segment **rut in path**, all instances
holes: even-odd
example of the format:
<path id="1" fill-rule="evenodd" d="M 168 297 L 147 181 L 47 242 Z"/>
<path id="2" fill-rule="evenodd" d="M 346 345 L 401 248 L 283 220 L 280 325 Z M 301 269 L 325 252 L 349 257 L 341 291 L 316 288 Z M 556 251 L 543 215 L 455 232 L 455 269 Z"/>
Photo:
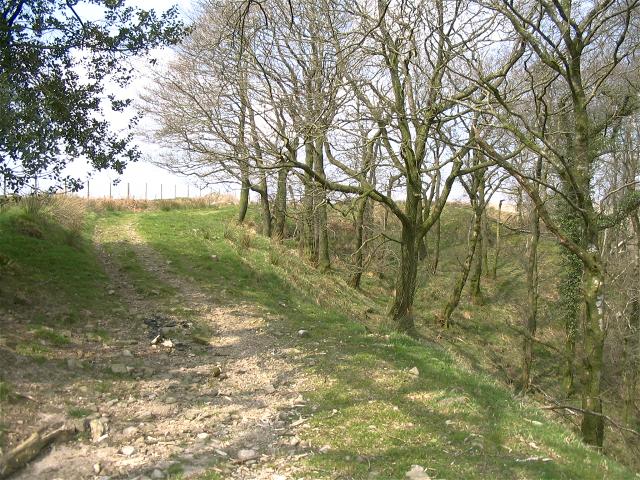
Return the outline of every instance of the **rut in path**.
<path id="1" fill-rule="evenodd" d="M 97 443 L 85 439 L 58 447 L 44 458 L 25 469 L 17 479 L 55 478 L 96 478 L 92 466 L 98 462 L 104 478 L 136 478 L 158 469 L 166 474 L 174 463 L 180 463 L 185 479 L 209 469 L 218 472 L 222 478 L 249 479 L 283 479 L 295 478 L 297 460 L 311 453 L 308 446 L 296 438 L 295 429 L 301 426 L 299 409 L 305 405 L 301 393 L 308 378 L 297 361 L 301 352 L 295 348 L 295 335 L 277 337 L 268 333 L 268 313 L 258 305 L 229 302 L 223 305 L 215 304 L 211 294 L 188 279 L 174 272 L 170 264 L 144 241 L 135 228 L 136 216 L 128 216 L 119 224 L 99 223 L 95 236 L 101 258 L 117 295 L 126 303 L 129 321 L 121 328 L 113 331 L 115 349 L 109 361 L 124 364 L 135 378 L 114 382 L 113 389 L 99 400 L 98 410 L 108 428 L 108 438 Z M 163 283 L 175 288 L 180 312 L 190 311 L 188 325 L 202 325 L 213 332 L 209 346 L 198 344 L 178 317 L 178 326 L 165 334 L 175 342 L 176 349 L 150 345 L 148 327 L 143 321 L 152 317 L 173 318 L 163 314 L 163 301 L 137 292 L 134 280 L 121 267 L 112 253 L 120 248 L 133 250 L 140 265 Z M 132 455 L 123 455 L 123 446 L 136 449 Z M 242 462 L 238 457 L 254 457 Z M 217 366 L 221 366 L 222 374 L 218 375 Z"/>

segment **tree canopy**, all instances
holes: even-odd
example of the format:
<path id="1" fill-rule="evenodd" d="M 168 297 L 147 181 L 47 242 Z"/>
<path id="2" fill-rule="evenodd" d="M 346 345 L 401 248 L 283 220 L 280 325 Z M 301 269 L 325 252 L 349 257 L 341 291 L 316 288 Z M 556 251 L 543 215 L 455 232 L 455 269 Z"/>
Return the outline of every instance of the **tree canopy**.
<path id="1" fill-rule="evenodd" d="M 127 59 L 146 54 L 153 48 L 177 43 L 187 31 L 175 7 L 161 14 L 129 6 L 123 0 L 4 0 L 0 9 L 0 174 L 7 189 L 17 191 L 34 178 L 47 177 L 55 187 L 63 184 L 74 190 L 81 188 L 80 179 L 65 176 L 64 169 L 72 159 L 83 158 L 95 169 L 113 169 L 121 174 L 127 162 L 136 160 L 139 156 L 138 149 L 131 143 L 134 118 L 120 131 L 115 131 L 102 114 L 106 108 L 121 113 L 130 103 L 131 99 L 121 98 L 105 90 L 109 80 L 123 88 L 132 81 L 132 71 Z"/>

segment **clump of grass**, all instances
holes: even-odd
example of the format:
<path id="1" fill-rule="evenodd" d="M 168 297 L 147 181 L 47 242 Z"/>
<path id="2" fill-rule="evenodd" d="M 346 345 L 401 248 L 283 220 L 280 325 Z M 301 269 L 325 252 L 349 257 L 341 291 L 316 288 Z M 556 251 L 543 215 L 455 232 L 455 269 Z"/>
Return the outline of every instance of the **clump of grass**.
<path id="1" fill-rule="evenodd" d="M 19 342 L 15 348 L 16 353 L 30 358 L 38 364 L 42 364 L 46 363 L 51 352 L 47 347 L 38 343 L 34 342 L 27 342 Z"/>
<path id="2" fill-rule="evenodd" d="M 169 478 L 179 478 L 184 472 L 184 467 L 179 463 L 175 463 L 171 465 L 170 465 L 168 469 L 167 468 L 167 473 L 169 476 Z"/>
<path id="3" fill-rule="evenodd" d="M 282 253 L 278 247 L 272 244 L 269 248 L 269 261 L 271 265 L 276 266 L 280 266 L 282 262 Z"/>
<path id="4" fill-rule="evenodd" d="M 86 417 L 92 413 L 94 413 L 92 411 L 81 407 L 71 407 L 67 412 L 68 416 L 72 418 L 82 418 Z"/>
<path id="5" fill-rule="evenodd" d="M 234 224 L 233 222 L 229 222 L 224 226 L 223 237 L 231 243 L 235 245 L 238 253 L 242 253 L 254 247 L 256 242 L 255 237 L 255 233 L 248 229 L 246 226 Z"/>
<path id="6" fill-rule="evenodd" d="M 90 339 L 98 341 L 107 341 L 110 339 L 110 335 L 108 331 L 106 329 L 98 327 L 99 328 L 96 328 L 91 332 L 86 335 Z"/>
<path id="7" fill-rule="evenodd" d="M 0 380 L 0 403 L 4 403 L 8 401 L 10 397 L 11 392 L 11 388 L 8 382 Z"/>
<path id="8" fill-rule="evenodd" d="M 97 393 L 108 393 L 112 391 L 113 389 L 113 382 L 109 380 L 99 380 L 95 383 L 94 388 Z"/>
<path id="9" fill-rule="evenodd" d="M 34 332 L 35 337 L 43 340 L 47 341 L 53 345 L 57 346 L 61 346 L 68 345 L 70 342 L 69 338 L 64 335 L 57 332 L 53 329 L 45 326 L 37 328 Z"/>

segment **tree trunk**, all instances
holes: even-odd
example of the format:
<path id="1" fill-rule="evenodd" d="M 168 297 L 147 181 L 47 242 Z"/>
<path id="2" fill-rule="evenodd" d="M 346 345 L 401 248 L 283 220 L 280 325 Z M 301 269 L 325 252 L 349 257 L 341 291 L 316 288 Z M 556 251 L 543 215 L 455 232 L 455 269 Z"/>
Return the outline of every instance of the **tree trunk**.
<path id="1" fill-rule="evenodd" d="M 533 344 L 535 337 L 537 326 L 538 300 L 538 260 L 537 253 L 540 234 L 539 215 L 536 207 L 533 205 L 530 214 L 530 223 L 531 233 L 528 244 L 527 261 L 527 312 L 525 320 L 525 335 L 523 341 L 522 374 L 521 382 L 523 391 L 529 390 L 531 383 L 531 368 L 533 360 Z"/>
<path id="2" fill-rule="evenodd" d="M 585 305 L 584 324 L 584 351 L 583 355 L 584 383 L 582 390 L 582 407 L 585 411 L 581 425 L 581 430 L 584 442 L 602 448 L 604 435 L 604 419 L 602 415 L 601 387 L 603 364 L 603 351 L 605 336 L 604 299 L 604 276 L 600 262 L 597 258 L 593 264 L 585 269 L 583 281 L 583 292 Z"/>
<path id="3" fill-rule="evenodd" d="M 623 381 L 624 385 L 624 419 L 628 424 L 636 409 L 638 371 L 640 368 L 640 220 L 635 212 L 632 216 L 632 224 L 636 238 L 636 243 L 634 255 L 634 265 L 632 278 L 636 281 L 632 288 L 632 299 L 625 337 L 624 345 L 626 361 Z"/>
<path id="4" fill-rule="evenodd" d="M 405 332 L 411 334 L 415 334 L 415 325 L 412 310 L 416 286 L 418 257 L 417 256 L 417 250 L 416 233 L 413 226 L 403 225 L 401 236 L 401 253 L 400 262 L 395 291 L 394 301 L 390 310 L 390 315 L 395 322 L 399 331 Z"/>
<path id="5" fill-rule="evenodd" d="M 497 269 L 501 244 L 500 245 L 501 237 L 501 212 L 503 200 L 500 199 L 498 209 L 498 216 L 496 228 L 496 235 L 495 254 L 493 266 L 492 271 L 492 276 L 493 280 L 497 280 Z"/>
<path id="6" fill-rule="evenodd" d="M 461 295 L 467 280 L 476 248 L 477 242 L 481 229 L 481 217 L 476 210 L 474 217 L 473 227 L 469 241 L 469 245 L 467 254 L 462 270 L 443 313 L 442 319 L 442 323 L 445 328 L 449 328 L 450 318 L 460 302 Z"/>
<path id="7" fill-rule="evenodd" d="M 559 307 L 561 318 L 564 318 L 565 332 L 565 358 L 562 369 L 563 387 L 567 396 L 571 398 L 576 392 L 576 387 L 574 371 L 575 367 L 576 344 L 579 322 L 583 309 L 580 299 L 581 295 L 580 290 L 584 268 L 581 260 L 577 255 L 564 248 L 562 249 L 563 269 L 560 280 L 559 293 Z M 565 207 L 561 213 L 560 222 L 571 239 L 578 244 L 584 244 L 582 222 L 577 213 Z"/>
<path id="8" fill-rule="evenodd" d="M 426 236 L 422 236 L 422 237 L 418 239 L 418 259 L 421 261 L 427 257 L 427 253 Z M 423 199 L 421 199 L 418 204 L 418 214 L 417 218 L 422 220 L 423 216 Z"/>
<path id="9" fill-rule="evenodd" d="M 248 207 L 249 199 L 250 185 L 248 177 L 243 177 L 241 181 L 241 189 L 240 194 L 238 215 L 237 219 L 238 223 L 243 223 L 246 217 Z"/>
<path id="10" fill-rule="evenodd" d="M 331 267 L 330 261 L 328 232 L 327 219 L 327 198 L 326 191 L 318 185 L 317 194 L 318 200 L 316 206 L 316 214 L 318 246 L 318 269 L 322 272 L 327 272 Z M 315 140 L 314 153 L 314 171 L 319 177 L 324 178 L 325 174 L 324 169 L 323 142 L 322 137 Z"/>
<path id="11" fill-rule="evenodd" d="M 476 258 L 474 270 L 471 279 L 471 300 L 474 305 L 483 305 L 483 300 L 481 286 L 481 280 L 484 265 L 486 269 L 486 261 L 484 245 L 486 241 L 485 230 L 486 230 L 485 207 L 485 170 L 481 169 L 474 173 L 476 188 L 475 215 L 479 218 L 480 225 L 476 237 L 475 256 Z"/>
<path id="12" fill-rule="evenodd" d="M 470 286 L 471 290 L 471 300 L 474 305 L 483 305 L 483 299 L 481 289 L 481 281 L 483 266 L 483 249 L 484 239 L 482 226 L 481 225 L 476 240 L 476 245 L 475 250 L 476 252 L 474 266 L 471 278 Z"/>
<path id="13" fill-rule="evenodd" d="M 354 249 L 354 271 L 349 280 L 349 285 L 354 288 L 359 288 L 363 271 L 363 265 L 364 221 L 365 211 L 367 207 L 367 197 L 358 199 L 355 222 L 355 228 L 356 232 Z"/>
<path id="14" fill-rule="evenodd" d="M 261 180 L 261 188 L 259 194 L 260 194 L 261 202 L 262 213 L 263 227 L 262 234 L 267 237 L 272 237 L 272 220 L 269 199 L 267 189 L 266 179 Z"/>
<path id="15" fill-rule="evenodd" d="M 436 222 L 434 226 L 435 230 L 435 236 L 433 244 L 433 251 L 432 272 L 435 274 L 437 271 L 439 263 L 440 252 L 441 234 L 441 222 L 440 217 Z"/>
<path id="16" fill-rule="evenodd" d="M 277 186 L 274 210 L 274 237 L 279 240 L 284 238 L 286 235 L 286 218 L 287 196 L 287 183 L 288 169 L 282 166 L 278 171 Z"/>
<path id="17" fill-rule="evenodd" d="M 317 263 L 317 250 L 315 240 L 315 233 L 314 229 L 315 221 L 315 213 L 314 196 L 315 183 L 310 174 L 305 174 L 304 179 L 304 189 L 303 200 L 302 229 L 300 237 L 300 249 L 304 256 L 314 263 Z M 305 145 L 305 162 L 308 167 L 313 168 L 314 158 L 312 140 L 306 138 Z"/>

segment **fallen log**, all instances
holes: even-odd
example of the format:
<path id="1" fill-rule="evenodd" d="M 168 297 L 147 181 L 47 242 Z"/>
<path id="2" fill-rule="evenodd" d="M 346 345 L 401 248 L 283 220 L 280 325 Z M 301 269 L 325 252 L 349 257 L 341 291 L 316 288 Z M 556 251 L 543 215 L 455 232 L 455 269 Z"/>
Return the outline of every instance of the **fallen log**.
<path id="1" fill-rule="evenodd" d="M 75 427 L 71 425 L 60 422 L 42 428 L 35 432 L 16 447 L 0 458 L 0 479 L 4 479 L 23 467 L 30 461 L 36 457 L 43 449 L 55 441 L 66 441 L 73 437 L 77 431 Z"/>

